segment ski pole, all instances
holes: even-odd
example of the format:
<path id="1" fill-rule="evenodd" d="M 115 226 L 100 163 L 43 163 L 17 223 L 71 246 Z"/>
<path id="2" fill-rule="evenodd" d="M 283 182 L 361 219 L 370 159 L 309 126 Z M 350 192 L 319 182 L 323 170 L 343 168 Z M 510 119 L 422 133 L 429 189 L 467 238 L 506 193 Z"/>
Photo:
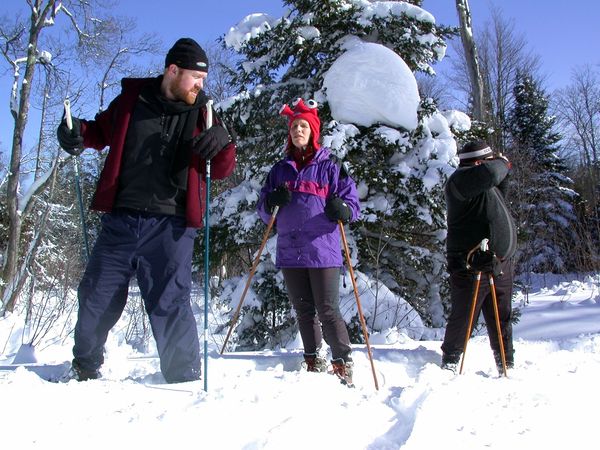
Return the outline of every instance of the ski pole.
<path id="1" fill-rule="evenodd" d="M 502 364 L 503 374 L 506 378 L 507 376 L 506 357 L 505 352 L 502 334 L 500 324 L 498 306 L 496 294 L 495 283 L 494 278 L 492 273 L 489 273 L 488 276 L 489 281 L 490 289 L 492 296 L 494 311 L 499 343 Z"/>
<path id="2" fill-rule="evenodd" d="M 85 217 L 85 212 L 83 204 L 79 170 L 79 162 L 77 156 L 73 156 L 73 161 L 75 177 L 75 185 L 80 215 L 86 260 L 89 259 L 90 252 L 87 234 L 87 229 Z M 73 126 L 69 99 L 64 99 L 65 119 L 69 130 L 72 130 Z"/>
<path id="3" fill-rule="evenodd" d="M 506 359 L 499 317 L 498 306 L 494 278 L 492 273 L 488 273 L 488 278 L 493 305 L 500 349 L 504 377 L 507 377 L 506 364 Z M 482 271 L 476 273 L 475 284 L 471 308 L 469 322 L 464 342 L 463 353 L 459 374 L 462 374 L 462 371 L 466 354 L 467 345 L 471 334 L 476 306 Z M 468 253 L 467 259 L 468 261 L 473 252 L 479 248 L 483 251 L 488 251 L 488 239 L 483 239 L 481 244 L 477 246 Z"/>
<path id="4" fill-rule="evenodd" d="M 208 158 L 206 161 L 206 172 L 205 176 L 206 184 L 205 207 L 205 231 L 204 235 L 205 239 L 204 272 L 204 331 L 203 335 L 204 353 L 204 390 L 208 392 L 208 384 L 207 382 L 208 372 L 208 305 L 210 292 L 209 287 L 209 218 L 211 179 L 211 162 Z M 207 104 L 206 125 L 206 130 L 212 127 L 213 118 L 212 115 L 212 100 L 208 100 Z"/>
<path id="5" fill-rule="evenodd" d="M 469 321 L 463 348 L 463 352 L 459 374 L 462 374 L 463 367 L 466 356 L 467 345 L 471 334 L 474 318 L 476 307 L 479 288 L 480 284 L 481 276 L 481 272 L 477 272 L 474 282 L 474 290 L 473 294 Z"/>
<path id="6" fill-rule="evenodd" d="M 254 274 L 259 263 L 262 252 L 266 244 L 268 237 L 273 226 L 280 206 L 275 206 L 273 211 L 262 241 L 254 261 L 241 297 L 233 317 L 227 334 L 220 353 L 223 354 L 231 334 L 234 326 L 237 321 L 242 305 Z"/>
<path id="7" fill-rule="evenodd" d="M 362 309 L 355 278 L 351 262 L 350 255 L 345 233 L 344 226 L 341 220 L 338 222 L 347 263 L 349 270 L 357 305 L 359 317 L 365 340 L 375 386 L 377 391 L 379 388 L 371 349 L 368 336 L 368 332 Z"/>
<path id="8" fill-rule="evenodd" d="M 477 301 L 481 278 L 481 271 L 477 271 L 474 283 L 474 289 L 470 313 L 470 316 L 465 338 L 461 363 L 459 374 L 462 374 L 462 370 L 464 365 L 464 361 L 466 356 L 467 345 L 472 331 L 473 324 Z M 485 238 L 482 241 L 470 250 L 467 255 L 467 267 L 470 268 L 469 263 L 474 252 L 478 250 L 487 251 L 489 239 Z"/>

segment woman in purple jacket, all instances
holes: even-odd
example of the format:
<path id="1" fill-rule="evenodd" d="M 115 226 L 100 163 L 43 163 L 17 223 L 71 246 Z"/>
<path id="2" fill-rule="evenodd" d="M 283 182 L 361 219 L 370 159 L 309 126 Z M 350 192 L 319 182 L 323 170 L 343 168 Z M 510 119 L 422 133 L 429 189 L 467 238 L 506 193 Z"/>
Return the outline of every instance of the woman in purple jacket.
<path id="1" fill-rule="evenodd" d="M 323 337 L 331 349 L 333 372 L 346 384 L 352 385 L 352 369 L 351 348 L 347 329 L 339 308 L 339 287 L 340 269 L 343 263 L 338 220 L 345 224 L 358 219 L 360 210 L 355 183 L 337 159 L 331 154 L 330 150 L 319 145 L 320 124 L 316 101 L 297 99 L 291 107 L 284 105 L 279 113 L 289 118 L 288 125 L 289 129 L 286 157 L 272 167 L 260 195 L 258 210 L 263 222 L 268 223 L 275 206 L 279 207 L 276 220 L 277 240 L 276 267 L 281 268 L 290 300 L 296 312 L 300 332 L 304 347 L 304 357 L 308 371 L 321 372 L 326 370 L 327 362 L 318 355 Z"/>

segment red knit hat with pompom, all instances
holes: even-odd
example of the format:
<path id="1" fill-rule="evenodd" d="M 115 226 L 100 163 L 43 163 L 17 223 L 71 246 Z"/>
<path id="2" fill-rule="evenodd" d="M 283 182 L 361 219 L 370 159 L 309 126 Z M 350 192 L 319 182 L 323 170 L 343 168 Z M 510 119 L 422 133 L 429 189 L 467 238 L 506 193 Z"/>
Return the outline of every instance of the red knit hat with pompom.
<path id="1" fill-rule="evenodd" d="M 285 103 L 280 110 L 279 114 L 288 117 L 288 148 L 291 148 L 293 145 L 289 129 L 294 121 L 298 119 L 306 120 L 309 124 L 311 131 L 311 135 L 310 140 L 315 150 L 320 148 L 319 142 L 320 132 L 320 121 L 317 110 L 317 102 L 313 100 L 307 100 L 306 102 L 301 98 L 297 98 L 292 104 L 292 108 Z"/>

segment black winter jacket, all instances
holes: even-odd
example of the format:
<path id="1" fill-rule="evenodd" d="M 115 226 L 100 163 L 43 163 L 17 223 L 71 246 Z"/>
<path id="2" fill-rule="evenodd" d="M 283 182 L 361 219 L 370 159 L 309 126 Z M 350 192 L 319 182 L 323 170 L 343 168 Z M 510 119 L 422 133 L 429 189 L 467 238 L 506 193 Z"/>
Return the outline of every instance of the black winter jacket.
<path id="1" fill-rule="evenodd" d="M 450 273 L 460 270 L 466 270 L 466 254 L 485 238 L 489 238 L 489 248 L 502 260 L 510 258 L 514 255 L 516 248 L 516 227 L 505 202 L 503 190 L 506 178 L 509 172 L 509 165 L 504 159 L 493 159 L 474 166 L 459 167 L 449 178 L 445 187 L 445 192 L 447 207 L 447 247 L 448 269 Z"/>

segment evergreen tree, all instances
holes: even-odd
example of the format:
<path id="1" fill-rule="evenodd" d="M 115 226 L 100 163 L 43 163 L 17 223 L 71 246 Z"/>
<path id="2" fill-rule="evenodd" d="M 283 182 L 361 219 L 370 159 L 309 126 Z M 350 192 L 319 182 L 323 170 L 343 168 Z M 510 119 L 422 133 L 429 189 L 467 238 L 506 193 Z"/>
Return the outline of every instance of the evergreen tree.
<path id="1" fill-rule="evenodd" d="M 514 165 L 513 195 L 510 196 L 519 231 L 518 270 L 522 272 L 561 272 L 572 269 L 573 265 L 572 253 L 576 243 L 574 234 L 576 218 L 573 206 L 576 195 L 572 188 L 573 182 L 566 174 L 567 168 L 562 159 L 558 156 L 560 135 L 554 131 L 556 118 L 548 114 L 548 99 L 538 82 L 527 73 L 519 73 L 514 91 L 515 105 L 509 119 L 509 130 L 512 140 L 509 156 Z"/>
<path id="2" fill-rule="evenodd" d="M 414 131 L 377 124 L 368 127 L 335 122 L 322 90 L 325 76 L 332 65 L 344 53 L 343 40 L 351 36 L 366 42 L 381 44 L 401 56 L 411 70 L 434 74 L 430 64 L 442 58 L 445 50 L 444 38 L 454 33 L 452 29 L 437 26 L 426 11 L 404 2 L 381 2 L 387 9 L 386 13 L 369 14 L 365 12 L 370 3 L 358 0 L 290 0 L 283 2 L 290 8 L 286 16 L 278 20 L 264 21 L 255 27 L 253 37 L 236 43 L 226 36 L 224 43 L 235 50 L 242 56 L 232 83 L 242 87 L 238 95 L 224 106 L 224 114 L 238 132 L 238 164 L 243 172 L 243 182 L 217 199 L 211 209 L 216 217 L 213 252 L 217 261 L 222 254 L 258 247 L 264 229 L 255 211 L 259 191 L 271 166 L 283 156 L 283 147 L 287 140 L 287 128 L 277 112 L 282 105 L 299 97 L 319 99 L 324 144 L 332 149 L 349 167 L 359 189 L 363 219 L 350 227 L 349 243 L 358 256 L 355 262 L 360 271 L 376 281 L 372 285 L 392 290 L 397 296 L 396 305 L 383 301 L 368 313 L 367 321 L 373 332 L 383 316 L 398 313 L 397 303 L 405 298 L 429 324 L 442 325 L 441 300 L 445 269 L 444 264 L 445 212 L 442 188 L 445 174 L 451 169 L 446 156 L 436 150 L 436 138 L 453 140 L 451 135 L 437 136 L 424 123 L 439 112 L 430 101 L 423 101 L 419 125 Z M 281 344 L 281 337 L 292 325 L 290 307 L 281 278 L 277 277 L 270 254 L 265 254 L 253 282 L 255 300 L 245 303 L 237 333 L 238 346 L 245 349 Z M 344 136 L 343 142 L 333 142 L 333 133 Z M 271 238 L 267 249 L 275 247 L 275 238 Z M 361 340 L 360 332 L 356 332 L 353 339 Z M 233 303 L 234 308 L 239 298 L 231 296 Z M 356 323 L 356 315 L 348 321 Z"/>

